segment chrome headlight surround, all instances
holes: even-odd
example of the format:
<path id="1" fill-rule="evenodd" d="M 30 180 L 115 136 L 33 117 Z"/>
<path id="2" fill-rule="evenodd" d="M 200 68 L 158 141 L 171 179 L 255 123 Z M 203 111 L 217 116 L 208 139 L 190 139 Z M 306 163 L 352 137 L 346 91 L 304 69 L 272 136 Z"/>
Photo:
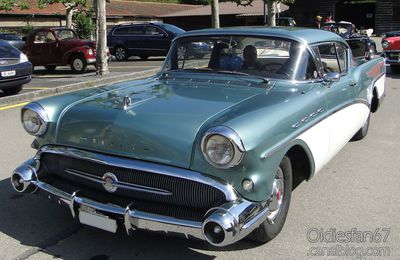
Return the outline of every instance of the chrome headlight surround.
<path id="1" fill-rule="evenodd" d="M 384 40 L 383 42 L 382 40 L 382 48 L 386 49 L 387 48 L 391 45 L 390 44 L 388 41 Z"/>
<path id="2" fill-rule="evenodd" d="M 49 121 L 48 116 L 46 112 L 43 107 L 36 103 L 31 103 L 22 108 L 21 113 L 21 122 L 25 130 L 30 134 L 34 136 L 39 136 L 43 135 L 46 131 L 48 127 Z"/>
<path id="3" fill-rule="evenodd" d="M 218 126 L 210 129 L 206 132 L 202 139 L 201 145 L 201 149 L 204 156 L 208 163 L 217 168 L 227 169 L 235 166 L 239 164 L 243 158 L 246 151 L 245 150 L 244 146 L 240 137 L 235 131 L 228 127 L 224 126 Z M 219 139 L 227 142 L 227 143 L 232 149 L 232 153 L 228 161 L 224 162 L 218 162 L 212 159 L 209 155 L 209 149 L 207 149 L 209 142 L 214 139 Z"/>

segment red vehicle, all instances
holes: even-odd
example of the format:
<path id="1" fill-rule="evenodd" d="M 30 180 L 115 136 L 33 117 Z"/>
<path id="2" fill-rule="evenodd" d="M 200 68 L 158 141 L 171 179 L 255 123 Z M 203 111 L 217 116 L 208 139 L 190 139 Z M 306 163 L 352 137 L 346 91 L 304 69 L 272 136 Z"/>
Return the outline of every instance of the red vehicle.
<path id="1" fill-rule="evenodd" d="M 400 32 L 393 32 L 389 33 L 386 33 L 385 39 L 384 37 L 382 41 L 383 53 L 384 58 L 385 56 L 386 64 L 390 64 L 391 69 L 393 73 L 400 73 Z"/>
<path id="2" fill-rule="evenodd" d="M 34 30 L 22 39 L 26 42 L 22 47 L 22 51 L 26 54 L 30 62 L 35 66 L 43 66 L 48 70 L 52 71 L 56 69 L 56 66 L 61 66 L 70 65 L 72 70 L 77 73 L 83 73 L 87 70 L 87 65 L 96 64 L 96 59 L 95 42 L 93 41 L 80 39 L 74 31 L 68 28 L 59 27 L 55 28 L 43 28 Z"/>

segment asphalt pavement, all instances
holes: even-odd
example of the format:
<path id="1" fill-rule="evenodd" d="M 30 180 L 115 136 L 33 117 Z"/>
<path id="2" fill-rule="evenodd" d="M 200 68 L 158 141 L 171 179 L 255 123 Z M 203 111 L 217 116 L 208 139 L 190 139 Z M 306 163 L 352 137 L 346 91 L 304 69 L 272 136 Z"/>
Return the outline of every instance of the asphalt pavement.
<path id="1" fill-rule="evenodd" d="M 293 192 L 291 205 L 286 223 L 280 235 L 275 239 L 264 245 L 257 245 L 246 239 L 225 248 L 216 248 L 200 241 L 149 233 L 139 232 L 128 238 L 123 232 L 113 234 L 78 224 L 72 220 L 69 211 L 39 196 L 18 194 L 13 191 L 9 179 L 12 170 L 36 152 L 29 147 L 34 137 L 28 135 L 21 127 L 19 118 L 20 108 L 0 110 L 0 200 L 0 259 L 90 259 L 94 260 L 121 259 L 307 259 L 321 259 L 329 255 L 331 259 L 400 259 L 400 199 L 398 195 L 400 188 L 399 162 L 400 146 L 400 108 L 398 104 L 400 97 L 400 76 L 390 75 L 390 69 L 386 83 L 386 98 L 380 110 L 372 116 L 368 135 L 363 141 L 348 143 L 341 152 L 309 182 L 304 182 Z M 337 240 L 338 234 L 349 234 L 350 240 L 343 242 Z"/>

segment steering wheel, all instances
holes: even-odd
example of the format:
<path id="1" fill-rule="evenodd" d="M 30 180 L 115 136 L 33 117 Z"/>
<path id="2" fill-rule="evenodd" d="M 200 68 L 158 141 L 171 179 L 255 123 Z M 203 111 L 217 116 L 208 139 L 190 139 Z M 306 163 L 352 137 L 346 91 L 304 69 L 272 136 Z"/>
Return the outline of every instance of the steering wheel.
<path id="1" fill-rule="evenodd" d="M 268 72 L 266 73 L 274 72 L 282 66 L 282 64 L 278 63 L 267 63 L 263 65 L 259 68 L 260 73 L 261 72 L 264 71 Z"/>

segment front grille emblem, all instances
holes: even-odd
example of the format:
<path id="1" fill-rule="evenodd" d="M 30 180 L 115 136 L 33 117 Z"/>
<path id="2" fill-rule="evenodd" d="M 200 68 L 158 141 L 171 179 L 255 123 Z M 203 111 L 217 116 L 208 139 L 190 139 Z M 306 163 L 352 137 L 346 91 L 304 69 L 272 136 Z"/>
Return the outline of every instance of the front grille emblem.
<path id="1" fill-rule="evenodd" d="M 104 174 L 102 178 L 103 180 L 103 186 L 105 190 L 111 193 L 115 192 L 117 189 L 118 180 L 116 176 L 112 173 L 110 172 L 108 172 Z"/>

